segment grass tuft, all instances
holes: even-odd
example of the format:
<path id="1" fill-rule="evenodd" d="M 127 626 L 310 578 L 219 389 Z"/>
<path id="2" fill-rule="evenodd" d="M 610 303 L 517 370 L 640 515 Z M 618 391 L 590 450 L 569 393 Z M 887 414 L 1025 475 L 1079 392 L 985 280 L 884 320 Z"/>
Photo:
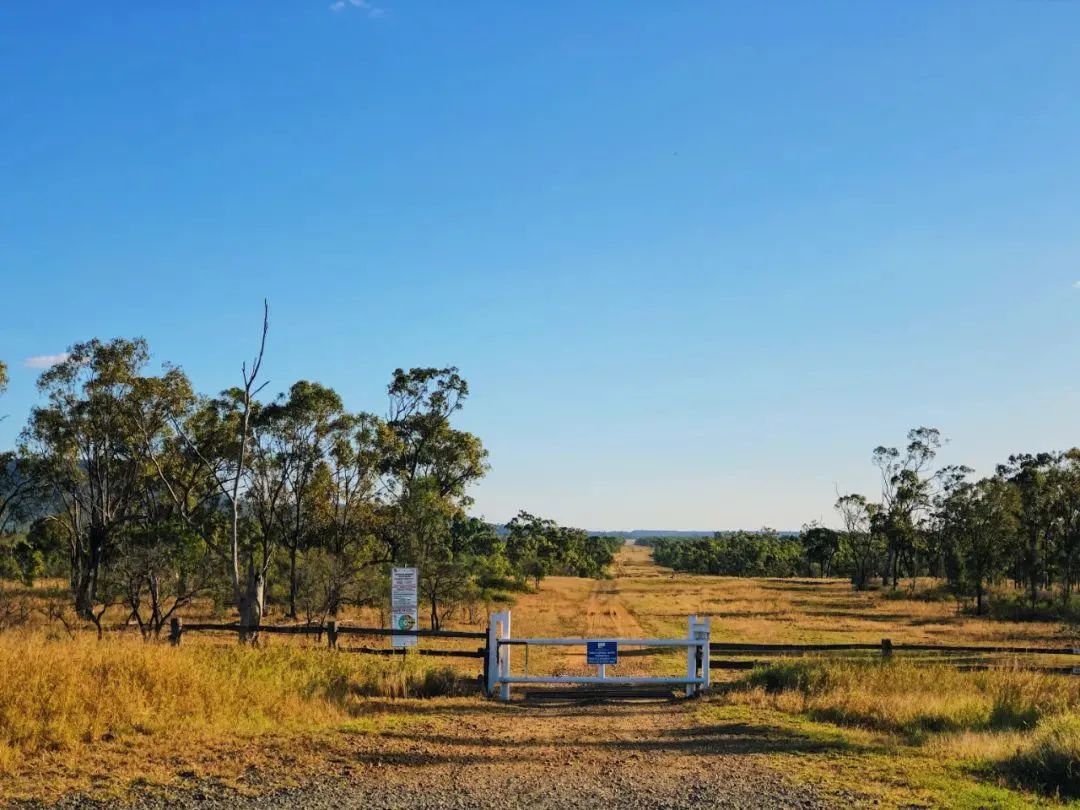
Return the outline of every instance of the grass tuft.
<path id="1" fill-rule="evenodd" d="M 803 712 L 812 718 L 849 726 L 901 734 L 916 742 L 933 733 L 993 730 L 998 731 L 1032 729 L 1045 717 L 1055 716 L 1080 706 L 1080 685 L 1066 677 L 1008 668 L 977 672 L 960 672 L 948 667 L 911 664 L 899 660 L 887 663 L 823 661 L 782 662 L 755 670 L 742 681 L 742 701 L 768 702 L 783 710 Z"/>
<path id="2" fill-rule="evenodd" d="M 1074 714 L 1055 717 L 1040 725 L 1033 734 L 1026 738 L 1015 753 L 998 762 L 996 766 L 1016 784 L 1049 794 L 1069 798 L 1080 798 L 1080 716 Z"/>

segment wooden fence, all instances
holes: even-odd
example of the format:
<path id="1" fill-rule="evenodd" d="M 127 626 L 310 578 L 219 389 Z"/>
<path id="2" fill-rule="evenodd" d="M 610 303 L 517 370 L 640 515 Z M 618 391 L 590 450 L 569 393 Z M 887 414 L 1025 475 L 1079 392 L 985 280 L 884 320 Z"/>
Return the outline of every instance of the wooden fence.
<path id="1" fill-rule="evenodd" d="M 766 665 L 769 658 L 815 655 L 831 659 L 848 660 L 865 659 L 867 654 L 879 656 L 883 661 L 897 655 L 912 663 L 947 665 L 962 670 L 973 671 L 989 669 L 1007 662 L 1012 665 L 1020 664 L 1026 669 L 1050 673 L 1075 675 L 1080 674 L 1080 666 L 1060 666 L 1034 665 L 1042 658 L 1080 655 L 1080 647 L 1044 647 L 997 645 L 964 645 L 896 644 L 884 637 L 879 643 L 789 644 L 767 644 L 724 642 L 710 643 L 711 666 L 716 669 L 747 670 Z M 730 656 L 722 659 L 716 658 L 717 654 Z M 1002 656 L 1010 657 L 1003 661 Z"/>
<path id="2" fill-rule="evenodd" d="M 488 634 L 482 631 L 434 630 L 425 629 L 399 630 L 387 628 L 357 627 L 340 624 L 336 621 L 329 621 L 322 625 L 261 625 L 257 630 L 258 634 L 315 636 L 318 641 L 325 635 L 328 648 L 345 652 L 388 656 L 409 654 L 424 656 L 481 659 L 486 666 L 488 660 L 487 643 Z M 389 648 L 385 647 L 343 646 L 339 643 L 342 638 L 349 636 L 374 637 L 403 636 L 442 639 L 473 639 L 483 641 L 485 645 L 472 650 L 427 649 L 414 647 Z M 195 632 L 222 632 L 235 633 L 240 637 L 251 630 L 236 623 L 184 623 L 180 618 L 173 618 L 170 623 L 169 642 L 175 646 L 180 644 L 185 634 Z"/>

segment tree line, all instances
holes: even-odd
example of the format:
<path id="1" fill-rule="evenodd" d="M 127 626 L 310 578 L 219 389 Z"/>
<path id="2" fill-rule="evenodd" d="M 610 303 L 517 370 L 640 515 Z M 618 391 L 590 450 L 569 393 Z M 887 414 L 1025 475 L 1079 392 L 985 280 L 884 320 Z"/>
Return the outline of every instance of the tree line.
<path id="1" fill-rule="evenodd" d="M 91 340 L 73 345 L 64 360 L 40 374 L 39 396 L 15 448 L 0 454 L 0 576 L 28 581 L 45 574 L 65 575 L 76 614 L 100 627 L 105 611 L 120 604 L 147 637 L 155 636 L 175 613 L 203 596 L 236 611 L 246 639 L 255 640 L 269 603 L 292 619 L 322 620 L 349 605 L 384 605 L 390 565 L 416 565 L 430 627 L 437 629 L 458 610 L 475 620 L 479 609 L 556 573 L 600 577 L 620 544 L 522 512 L 503 530 L 469 515 L 469 488 L 488 472 L 488 454 L 478 437 L 454 426 L 453 417 L 468 401 L 468 384 L 455 367 L 396 369 L 388 385 L 386 415 L 349 412 L 333 388 L 302 379 L 274 398 L 264 397 L 263 365 L 268 328 L 266 312 L 257 352 L 241 368 L 238 384 L 213 397 L 197 394 L 182 368 L 166 365 L 159 374 L 148 373 L 150 350 L 144 339 Z M 7 383 L 6 368 L 0 363 L 0 392 Z"/>
<path id="2" fill-rule="evenodd" d="M 879 446 L 872 452 L 872 462 L 880 474 L 880 493 L 874 498 L 858 493 L 838 493 L 835 505 L 840 525 L 834 529 L 815 521 L 804 525 L 798 535 L 781 535 L 768 529 L 757 532 L 716 533 L 713 537 L 692 539 L 658 538 L 650 540 L 657 561 L 678 570 L 732 576 L 845 576 L 859 591 L 876 585 L 897 588 L 904 577 L 939 576 L 957 598 L 970 601 L 976 613 L 985 613 L 992 589 L 1010 583 L 1020 594 L 1027 611 L 1054 609 L 1067 614 L 1080 573 L 1080 450 L 1013 454 L 989 476 L 975 479 L 971 468 L 961 465 L 934 465 L 943 440 L 938 429 L 921 427 L 909 431 L 904 447 Z"/>

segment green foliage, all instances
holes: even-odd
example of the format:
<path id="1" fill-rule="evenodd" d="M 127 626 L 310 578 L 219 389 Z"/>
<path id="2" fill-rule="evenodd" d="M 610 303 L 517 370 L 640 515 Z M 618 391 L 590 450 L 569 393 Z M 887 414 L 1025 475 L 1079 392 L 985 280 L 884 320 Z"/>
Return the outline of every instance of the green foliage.
<path id="1" fill-rule="evenodd" d="M 37 549 L 33 545 L 25 535 L 17 534 L 0 539 L 0 579 L 4 579 L 18 581 L 28 586 L 32 585 L 34 580 L 44 575 L 45 571 L 45 562 L 44 555 Z"/>
<path id="2" fill-rule="evenodd" d="M 603 576 L 623 542 L 619 538 L 591 536 L 584 530 L 559 526 L 553 521 L 521 511 L 507 525 L 506 553 L 513 568 L 519 578 L 532 580 L 537 588 L 543 578 L 550 575 L 564 575 L 596 578 Z"/>
<path id="3" fill-rule="evenodd" d="M 654 559 L 659 563 L 679 571 L 728 576 L 751 576 L 788 577 L 797 575 L 804 566 L 803 547 L 797 538 L 778 535 L 775 531 L 764 529 L 758 532 L 717 533 L 711 538 L 686 539 L 676 538 L 658 538 L 653 545 Z"/>

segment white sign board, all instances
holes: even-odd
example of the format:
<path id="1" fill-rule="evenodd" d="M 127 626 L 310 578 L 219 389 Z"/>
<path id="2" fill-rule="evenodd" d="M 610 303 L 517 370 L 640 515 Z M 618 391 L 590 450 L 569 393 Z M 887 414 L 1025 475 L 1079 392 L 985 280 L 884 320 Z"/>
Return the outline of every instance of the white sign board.
<path id="1" fill-rule="evenodd" d="M 415 630 L 418 626 L 418 576 L 416 568 L 393 568 L 391 572 L 391 628 L 397 630 Z M 408 647 L 417 645 L 417 637 L 413 635 L 391 635 L 391 643 L 393 647 Z"/>

